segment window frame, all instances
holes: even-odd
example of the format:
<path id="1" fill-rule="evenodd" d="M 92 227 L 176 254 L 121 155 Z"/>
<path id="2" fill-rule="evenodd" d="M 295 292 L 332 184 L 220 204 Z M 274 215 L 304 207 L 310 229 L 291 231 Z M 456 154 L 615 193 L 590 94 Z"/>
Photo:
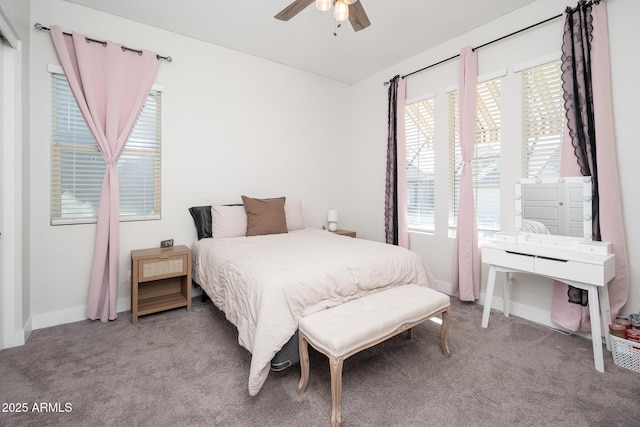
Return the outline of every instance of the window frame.
<path id="1" fill-rule="evenodd" d="M 162 122 L 162 86 L 154 84 L 147 99 L 154 97 L 156 102 L 152 104 L 156 114 L 149 114 L 144 118 L 145 122 L 137 122 L 117 162 L 120 188 L 120 222 L 161 220 L 161 166 L 162 140 L 161 136 Z M 90 198 L 93 202 L 91 213 L 71 216 L 65 216 L 63 212 L 63 199 L 62 156 L 73 156 L 74 167 L 69 170 L 73 175 L 82 168 L 82 156 L 93 156 L 92 161 L 98 162 L 102 171 L 106 167 L 104 160 L 97 144 L 86 128 L 86 122 L 76 120 L 73 126 L 78 126 L 81 132 L 74 132 L 74 140 L 65 144 L 57 130 L 57 106 L 59 101 L 56 97 L 54 86 L 61 75 L 67 81 L 61 66 L 48 66 L 51 89 L 51 134 L 50 151 L 51 155 L 50 186 L 50 222 L 51 226 L 96 223 L 104 173 L 92 173 Z M 148 213 L 136 214 L 122 210 L 131 204 L 123 202 L 123 195 L 133 195 L 133 203 L 141 203 L 149 208 Z M 146 183 L 132 191 L 123 190 L 123 186 L 132 183 Z M 69 94 L 74 106 L 69 103 L 70 109 L 79 108 L 69 88 Z M 141 161 L 150 166 L 146 168 L 137 168 Z M 136 177 L 129 180 L 125 176 L 140 175 L 141 171 L 144 176 Z M 154 135 L 148 139 L 140 138 L 141 133 L 146 136 Z M 128 159 L 131 167 L 123 169 Z M 80 184 L 73 183 L 74 192 Z M 75 134 L 80 135 L 84 132 L 83 136 L 78 136 L 77 142 Z M 99 184 L 94 178 L 99 176 Z M 93 168 L 85 162 L 87 168 Z M 134 139 L 138 142 L 130 144 Z M 74 109 L 70 114 L 76 114 Z M 81 208 L 75 213 L 81 213 Z M 74 202 L 79 201 L 74 197 Z"/>

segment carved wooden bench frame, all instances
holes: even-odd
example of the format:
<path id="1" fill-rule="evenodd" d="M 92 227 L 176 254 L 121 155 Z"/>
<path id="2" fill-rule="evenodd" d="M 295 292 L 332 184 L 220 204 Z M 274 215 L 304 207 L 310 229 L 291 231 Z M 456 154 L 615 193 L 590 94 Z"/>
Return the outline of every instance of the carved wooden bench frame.
<path id="1" fill-rule="evenodd" d="M 354 354 L 371 347 L 384 341 L 407 330 L 409 339 L 413 338 L 413 327 L 414 327 L 437 315 L 441 315 L 442 321 L 440 335 L 440 342 L 441 350 L 448 359 L 451 355 L 448 345 L 448 334 L 450 322 L 450 305 L 437 311 L 427 313 L 418 320 L 402 324 L 395 331 L 362 344 L 353 350 L 345 354 L 331 354 L 318 345 L 314 343 L 314 338 L 306 335 L 301 331 L 299 331 L 299 347 L 301 370 L 301 376 L 297 390 L 299 394 L 304 393 L 308 384 L 309 374 L 309 363 L 308 344 L 311 344 L 315 349 L 324 354 L 329 358 L 329 362 L 331 375 L 331 384 L 332 406 L 331 423 L 332 427 L 339 427 L 341 422 L 342 369 L 344 360 Z"/>

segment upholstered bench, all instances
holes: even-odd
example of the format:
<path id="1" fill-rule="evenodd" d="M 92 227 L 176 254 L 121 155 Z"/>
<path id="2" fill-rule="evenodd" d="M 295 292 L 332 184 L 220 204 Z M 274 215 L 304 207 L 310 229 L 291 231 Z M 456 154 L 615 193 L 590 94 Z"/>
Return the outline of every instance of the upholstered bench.
<path id="1" fill-rule="evenodd" d="M 450 319 L 450 300 L 448 295 L 429 288 L 409 284 L 388 289 L 353 300 L 335 307 L 312 314 L 301 319 L 299 323 L 299 346 L 301 370 L 301 376 L 297 393 L 305 392 L 309 377 L 309 365 L 308 344 L 327 356 L 329 360 L 331 375 L 332 412 L 331 417 L 331 426 L 340 426 L 341 415 L 342 368 L 344 359 L 362 350 L 366 349 L 402 332 L 408 330 L 409 339 L 413 336 L 413 327 L 438 314 L 443 315 L 440 334 L 440 346 L 445 356 L 450 357 L 447 339 Z"/>

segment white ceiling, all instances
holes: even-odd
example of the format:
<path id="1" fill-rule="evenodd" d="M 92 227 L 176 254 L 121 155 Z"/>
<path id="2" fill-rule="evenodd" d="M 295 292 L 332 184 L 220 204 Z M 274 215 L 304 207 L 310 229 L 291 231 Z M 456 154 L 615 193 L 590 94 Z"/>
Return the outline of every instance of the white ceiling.
<path id="1" fill-rule="evenodd" d="M 81 5 L 238 51 L 284 64 L 346 83 L 352 84 L 450 39 L 521 7 L 536 0 L 361 0 L 372 26 L 356 33 L 346 21 L 334 37 L 335 23 L 331 12 L 321 12 L 312 4 L 288 22 L 276 20 L 274 16 L 294 0 L 261 0 L 255 1 L 225 0 L 65 0 Z M 166 52 L 179 59 L 179 52 Z"/>

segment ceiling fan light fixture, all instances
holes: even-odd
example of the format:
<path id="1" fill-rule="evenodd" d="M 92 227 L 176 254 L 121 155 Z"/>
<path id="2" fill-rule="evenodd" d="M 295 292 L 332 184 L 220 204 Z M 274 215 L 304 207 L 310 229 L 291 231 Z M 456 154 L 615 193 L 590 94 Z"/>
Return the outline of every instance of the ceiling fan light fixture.
<path id="1" fill-rule="evenodd" d="M 299 13 L 315 3 L 317 9 L 322 10 L 330 10 L 332 5 L 334 8 L 334 19 L 339 23 L 349 20 L 354 31 L 357 32 L 369 27 L 371 23 L 362 5 L 362 2 L 358 0 L 293 0 L 290 4 L 273 17 L 282 21 L 288 21 Z M 336 24 L 336 29 L 341 26 Z"/>
<path id="2" fill-rule="evenodd" d="M 337 0 L 334 5 L 334 17 L 337 21 L 341 22 L 347 20 L 349 16 L 349 8 L 345 0 Z"/>
<path id="3" fill-rule="evenodd" d="M 331 0 L 315 0 L 316 8 L 321 11 L 327 11 L 331 8 L 332 2 Z"/>

